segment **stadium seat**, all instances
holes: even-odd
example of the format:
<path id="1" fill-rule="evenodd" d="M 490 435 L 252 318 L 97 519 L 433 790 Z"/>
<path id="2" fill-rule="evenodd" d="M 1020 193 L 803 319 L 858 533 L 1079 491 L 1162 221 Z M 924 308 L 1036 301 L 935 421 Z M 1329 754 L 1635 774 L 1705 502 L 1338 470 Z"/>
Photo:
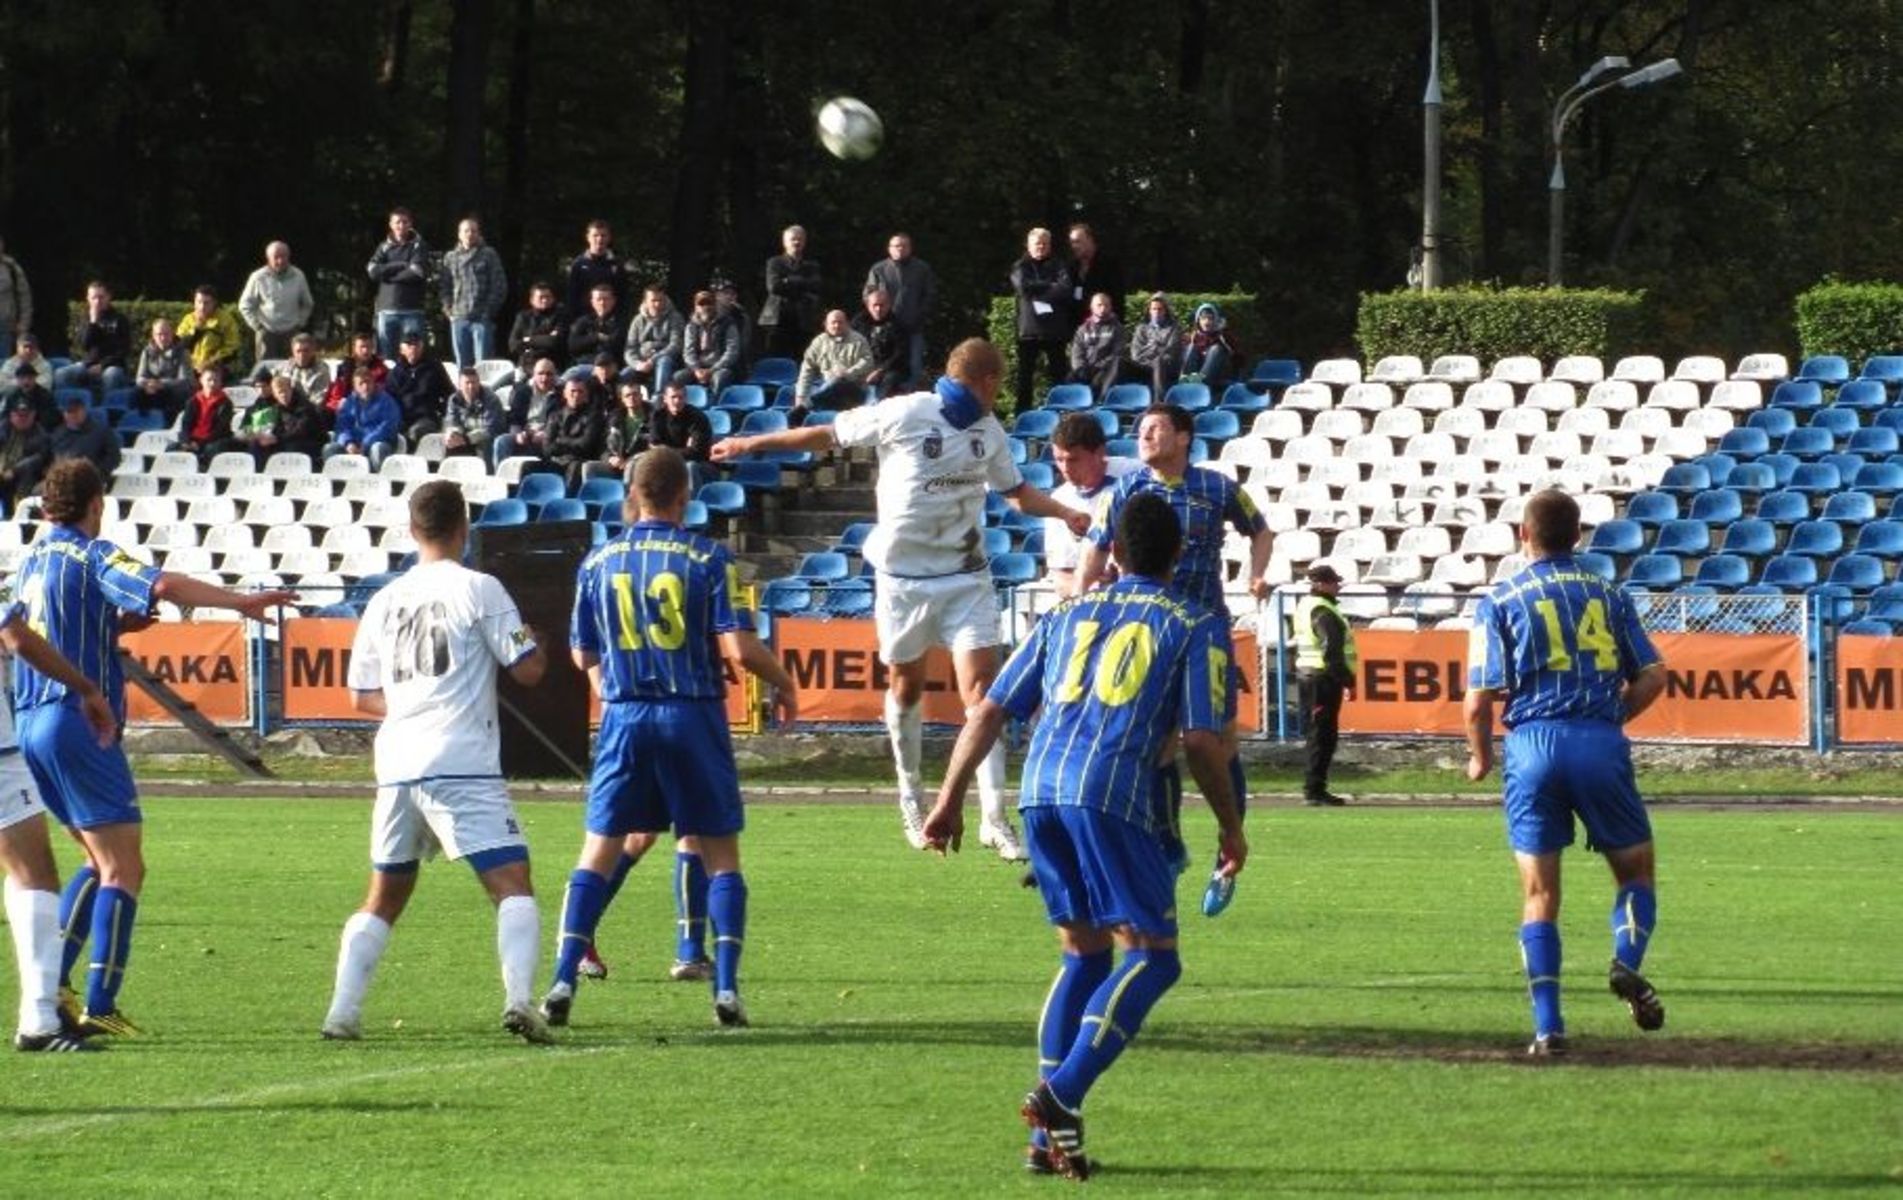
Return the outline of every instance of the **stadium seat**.
<path id="1" fill-rule="evenodd" d="M 1745 429 L 1763 432 L 1769 439 L 1782 439 L 1798 427 L 1798 419 L 1792 410 L 1783 408 L 1759 409 L 1750 413 L 1745 422 Z"/>
<path id="2" fill-rule="evenodd" d="M 1764 494 L 1759 500 L 1754 513 L 1755 518 L 1777 525 L 1791 525 L 1809 518 L 1810 512 L 1810 499 L 1802 493 L 1786 489 Z"/>
<path id="3" fill-rule="evenodd" d="M 1687 517 L 1691 521 L 1712 525 L 1723 525 L 1743 518 L 1744 506 L 1742 493 L 1726 488 L 1720 488 L 1700 493 L 1693 497 Z"/>
<path id="4" fill-rule="evenodd" d="M 1862 524 L 1876 519 L 1876 499 L 1870 492 L 1850 491 L 1828 496 L 1820 519 L 1841 524 Z"/>
<path id="5" fill-rule="evenodd" d="M 1403 395 L 1402 407 L 1427 412 L 1440 412 L 1454 407 L 1454 394 L 1450 385 L 1440 381 L 1423 381 L 1409 386 Z"/>
<path id="6" fill-rule="evenodd" d="M 1522 402 L 1522 407 L 1541 411 L 1562 413 L 1577 408 L 1577 391 L 1572 383 L 1550 379 L 1530 386 Z"/>
<path id="7" fill-rule="evenodd" d="M 1667 493 L 1654 491 L 1636 494 L 1627 501 L 1626 517 L 1642 526 L 1653 527 L 1678 517 L 1680 512 L 1678 497 Z"/>
<path id="8" fill-rule="evenodd" d="M 1033 582 L 1039 577 L 1038 561 L 1032 556 L 1021 552 L 1012 552 L 995 556 L 990 560 L 990 571 L 995 582 L 1012 586 Z"/>
<path id="9" fill-rule="evenodd" d="M 1823 406 L 1822 390 L 1815 380 L 1791 380 L 1776 385 L 1769 402 L 1772 407 L 1785 408 L 1800 411 L 1814 410 Z"/>
<path id="10" fill-rule="evenodd" d="M 806 612 L 813 607 L 814 593 L 808 581 L 796 578 L 778 578 L 767 582 L 761 592 L 760 605 L 763 610 L 774 615 L 789 615 Z"/>
<path id="11" fill-rule="evenodd" d="M 1257 361 L 1250 370 L 1249 380 L 1252 384 L 1265 385 L 1271 389 L 1291 386 L 1303 381 L 1303 372 L 1298 360 L 1265 358 Z"/>
<path id="12" fill-rule="evenodd" d="M 1048 440 L 1054 433 L 1061 414 L 1049 408 L 1041 408 L 1018 413 L 1013 421 L 1010 432 L 1016 437 Z"/>
<path id="13" fill-rule="evenodd" d="M 1424 375 L 1424 379 L 1452 384 L 1471 384 L 1483 378 L 1478 358 L 1472 355 L 1450 354 L 1436 357 Z"/>
<path id="14" fill-rule="evenodd" d="M 1511 385 L 1499 380 L 1482 380 L 1466 386 L 1459 399 L 1459 407 L 1487 412 L 1500 413 L 1515 407 L 1516 399 Z"/>
<path id="15" fill-rule="evenodd" d="M 736 517 L 744 514 L 746 507 L 746 494 L 739 484 L 728 480 L 715 480 L 702 485 L 695 498 L 703 504 L 709 513 L 730 517 Z"/>
<path id="16" fill-rule="evenodd" d="M 1607 522 L 1594 529 L 1587 549 L 1597 553 L 1625 557 L 1634 556 L 1644 551 L 1646 540 L 1645 527 L 1630 517 Z"/>
<path id="17" fill-rule="evenodd" d="M 1223 409 L 1209 409 L 1195 413 L 1193 420 L 1193 431 L 1195 436 L 1208 439 L 1217 443 L 1239 436 L 1241 431 L 1239 418 L 1234 412 Z"/>
<path id="18" fill-rule="evenodd" d="M 1793 430 L 1782 438 L 1779 444 L 1779 452 L 1801 458 L 1815 458 L 1833 451 L 1835 447 L 1835 437 L 1829 429 L 1808 425 Z M 1761 431 L 1747 429 L 1734 431 L 1727 439 L 1743 434 Z M 1726 449 L 1725 443 L 1721 442 L 1721 449 Z"/>
<path id="19" fill-rule="evenodd" d="M 1583 569 L 1598 576 L 1609 583 L 1615 582 L 1617 578 L 1617 562 L 1611 555 L 1596 551 L 1588 550 L 1577 552 L 1574 556 L 1575 563 Z M 1513 556 L 1501 560 L 1502 572 L 1497 578 L 1507 577 L 1519 570 L 1524 564 L 1509 561 Z"/>
<path id="20" fill-rule="evenodd" d="M 706 530 L 710 522 L 709 511 L 704 501 L 697 498 L 688 500 L 682 523 L 685 529 L 697 532 Z"/>
<path id="21" fill-rule="evenodd" d="M 1058 384 L 1050 388 L 1043 400 L 1043 408 L 1057 415 L 1069 411 L 1077 411 L 1090 408 L 1095 400 L 1092 390 L 1088 384 L 1072 382 Z"/>
<path id="22" fill-rule="evenodd" d="M 1767 560 L 1760 577 L 1761 583 L 1789 591 L 1799 591 L 1819 582 L 1819 570 L 1817 560 L 1800 554 L 1787 553 L 1775 556 Z"/>
<path id="23" fill-rule="evenodd" d="M 1011 531 L 1001 526 L 987 526 L 980 530 L 982 547 L 987 557 L 1010 552 L 1013 548 Z"/>
<path id="24" fill-rule="evenodd" d="M 1612 380 L 1619 380 L 1650 384 L 1659 382 L 1666 377 L 1663 361 L 1659 357 L 1650 355 L 1632 355 L 1618 359 L 1608 377 Z"/>
<path id="25" fill-rule="evenodd" d="M 1707 401 L 1707 407 L 1726 411 L 1747 412 L 1759 410 L 1763 405 L 1763 391 L 1761 383 L 1745 380 L 1733 380 L 1715 385 Z"/>
<path id="26" fill-rule="evenodd" d="M 1059 484 L 1055 469 L 1051 463 L 1040 461 L 1033 461 L 1021 465 L 1020 471 L 1026 483 L 1042 492 L 1048 492 Z"/>
<path id="27" fill-rule="evenodd" d="M 1363 381 L 1361 363 L 1354 358 L 1331 358 L 1317 361 L 1310 369 L 1307 375 L 1307 381 L 1324 385 L 1333 388 L 1342 388 Z"/>
<path id="28" fill-rule="evenodd" d="M 683 385 L 683 395 L 688 405 L 704 411 L 710 407 L 710 399 L 706 385 L 692 383 Z"/>
<path id="29" fill-rule="evenodd" d="M 739 427 L 738 433 L 743 436 L 782 432 L 786 431 L 788 427 L 787 415 L 784 411 L 775 409 L 760 409 L 747 412 Z"/>
<path id="30" fill-rule="evenodd" d="M 1863 524 L 1858 531 L 1853 553 L 1886 560 L 1903 560 L 1903 520 L 1885 519 Z"/>
<path id="31" fill-rule="evenodd" d="M 1151 393 L 1148 384 L 1136 382 L 1115 384 L 1106 391 L 1102 403 L 1103 408 L 1113 413 L 1130 414 L 1140 413 L 1148 408 L 1151 402 Z"/>
<path id="32" fill-rule="evenodd" d="M 1886 575 L 1883 560 L 1869 555 L 1852 553 L 1843 555 L 1832 564 L 1826 583 L 1846 587 L 1857 593 L 1872 591 L 1886 582 Z"/>
<path id="33" fill-rule="evenodd" d="M 1658 490 L 1689 498 L 1712 487 L 1712 476 L 1708 467 L 1697 463 L 1681 463 L 1669 468 L 1658 484 Z"/>
<path id="34" fill-rule="evenodd" d="M 1653 554 L 1692 557 L 1700 556 L 1710 551 L 1711 541 L 1710 527 L 1701 520 L 1691 519 L 1668 521 L 1661 526 L 1653 547 Z"/>
<path id="35" fill-rule="evenodd" d="M 1393 390 L 1387 383 L 1368 382 L 1351 385 L 1345 390 L 1336 409 L 1354 412 L 1381 412 L 1393 409 L 1396 405 Z"/>
<path id="36" fill-rule="evenodd" d="M 479 380 L 483 386 L 494 390 L 509 386 L 514 383 L 517 375 L 516 364 L 508 359 L 487 359 L 476 362 L 475 367 Z"/>
<path id="37" fill-rule="evenodd" d="M 1675 554 L 1653 553 L 1640 556 L 1634 560 L 1627 574 L 1627 583 L 1632 586 L 1659 589 L 1676 586 L 1683 581 L 1683 567 L 1681 561 Z"/>
<path id="38" fill-rule="evenodd" d="M 1688 412 L 1696 410 L 1702 405 L 1697 384 L 1681 379 L 1669 379 L 1652 384 L 1647 390 L 1643 404 L 1644 409 L 1671 412 Z"/>
<path id="39" fill-rule="evenodd" d="M 537 472 L 522 476 L 516 495 L 532 513 L 538 511 L 542 505 L 566 495 L 565 483 L 561 475 L 548 472 Z"/>
<path id="40" fill-rule="evenodd" d="M 762 457 L 742 459 L 734 463 L 730 481 L 748 492 L 776 492 L 782 487 L 782 465 L 777 459 Z"/>
<path id="41" fill-rule="evenodd" d="M 1903 383 L 1903 355 L 1890 354 L 1872 356 L 1864 361 L 1857 378 L 1866 381 L 1875 381 L 1888 385 Z"/>
<path id="42" fill-rule="evenodd" d="M 1893 496 L 1903 491 L 1903 465 L 1888 462 L 1866 464 L 1851 478 L 1851 487 L 1856 491 L 1870 494 L 1874 497 Z"/>
<path id="43" fill-rule="evenodd" d="M 1871 595 L 1865 615 L 1869 617 L 1894 622 L 1903 622 L 1903 583 L 1888 583 L 1874 590 Z"/>
<path id="44" fill-rule="evenodd" d="M 1776 552 L 1778 539 L 1776 529 L 1769 521 L 1753 518 L 1735 521 L 1726 528 L 1721 550 L 1724 554 L 1748 558 L 1765 558 Z"/>
<path id="45" fill-rule="evenodd" d="M 622 479 L 611 477 L 596 477 L 584 480 L 576 497 L 588 508 L 590 519 L 612 523 L 620 521 L 620 511 L 626 496 L 626 487 Z"/>
<path id="46" fill-rule="evenodd" d="M 1798 465 L 1786 485 L 1792 490 L 1814 496 L 1827 496 L 1840 490 L 1844 484 L 1837 468 L 1829 463 L 1805 463 Z"/>
<path id="47" fill-rule="evenodd" d="M 1163 402 L 1176 405 L 1194 413 L 1210 408 L 1212 403 L 1208 384 L 1199 381 L 1177 382 L 1169 388 L 1165 394 Z"/>
<path id="48" fill-rule="evenodd" d="M 1835 441 L 1844 441 L 1863 426 L 1856 412 L 1844 408 L 1837 404 L 1810 412 L 1807 426 L 1827 430 Z"/>
<path id="49" fill-rule="evenodd" d="M 851 565 L 846 555 L 837 551 L 817 551 L 803 556 L 793 574 L 800 579 L 825 583 L 850 578 L 852 573 Z"/>
<path id="50" fill-rule="evenodd" d="M 1727 368 L 1722 358 L 1708 355 L 1695 355 L 1681 358 L 1673 369 L 1670 378 L 1676 380 L 1686 380 L 1697 384 L 1714 385 L 1727 378 Z"/>
<path id="51" fill-rule="evenodd" d="M 1791 376 L 1788 361 L 1782 353 L 1762 352 L 1744 355 L 1729 378 L 1734 381 L 1776 382 Z"/>
<path id="52" fill-rule="evenodd" d="M 1638 407 L 1638 394 L 1636 386 L 1629 380 L 1608 379 L 1592 385 L 1588 391 L 1584 401 L 1584 407 L 1604 409 L 1611 411 L 1624 411 Z"/>
<path id="53" fill-rule="evenodd" d="M 1250 390 L 1246 383 L 1230 383 L 1224 392 L 1219 403 L 1220 407 L 1243 415 L 1252 416 L 1269 408 L 1271 401 L 1270 396 Z"/>
<path id="54" fill-rule="evenodd" d="M 1804 359 L 1794 379 L 1822 386 L 1835 387 L 1849 380 L 1851 375 L 1847 361 L 1844 357 L 1836 355 L 1819 355 Z"/>
<path id="55" fill-rule="evenodd" d="M 505 498 L 486 504 L 475 524 L 485 526 L 518 525 L 526 523 L 529 519 L 529 508 L 521 499 Z"/>
<path id="56" fill-rule="evenodd" d="M 1735 428 L 1721 438 L 1718 447 L 1718 452 L 1741 457 L 1753 457 L 1769 452 L 1772 435 L 1754 421 L 1743 428 Z M 1793 417 L 1792 423 L 1794 432 L 1795 421 Z"/>
<path id="57" fill-rule="evenodd" d="M 755 361 L 749 374 L 749 382 L 762 386 L 774 388 L 793 385 L 797 380 L 800 364 L 793 359 L 782 357 L 764 357 Z"/>
<path id="58" fill-rule="evenodd" d="M 1889 402 L 1884 382 L 1868 379 L 1858 379 L 1846 383 L 1839 389 L 1827 411 L 1842 412 L 1854 417 L 1858 412 L 1874 412 L 1884 410 Z"/>
<path id="59" fill-rule="evenodd" d="M 1756 461 L 1739 463 L 1725 479 L 1724 486 L 1741 492 L 1754 493 L 1769 491 L 1781 486 L 1776 464 L 1760 459 Z M 1796 464 L 1791 464 L 1793 470 Z"/>
<path id="60" fill-rule="evenodd" d="M 1845 447 L 1846 451 L 1872 456 L 1884 456 L 1898 453 L 1902 440 L 1896 428 L 1885 426 L 1873 426 L 1856 429 L 1850 436 Z"/>
<path id="61" fill-rule="evenodd" d="M 1844 585 L 1825 583 L 1807 589 L 1806 594 L 1822 620 L 1828 623 L 1848 620 L 1859 609 L 1858 601 L 1852 590 Z"/>
<path id="62" fill-rule="evenodd" d="M 1869 617 L 1861 617 L 1843 623 L 1840 632 L 1847 636 L 1880 637 L 1890 637 L 1895 635 L 1895 627 L 1892 623 Z"/>
<path id="63" fill-rule="evenodd" d="M 1423 378 L 1424 370 L 1422 361 L 1419 357 L 1411 355 L 1387 355 L 1378 360 L 1366 376 L 1367 380 L 1374 383 L 1406 386 Z"/>

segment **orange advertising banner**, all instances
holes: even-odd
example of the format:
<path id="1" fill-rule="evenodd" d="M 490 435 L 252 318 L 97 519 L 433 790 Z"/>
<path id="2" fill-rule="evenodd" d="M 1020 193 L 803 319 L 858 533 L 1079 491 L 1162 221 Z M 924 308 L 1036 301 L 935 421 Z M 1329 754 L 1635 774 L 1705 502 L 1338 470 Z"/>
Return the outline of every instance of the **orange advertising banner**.
<path id="1" fill-rule="evenodd" d="M 1837 741 L 1847 744 L 1903 743 L 1903 639 L 1888 637 L 1842 636 L 1837 643 L 1836 692 Z"/>
<path id="2" fill-rule="evenodd" d="M 1653 641 L 1668 667 L 1668 688 L 1651 709 L 1628 729 L 1634 737 L 1674 740 L 1804 743 L 1809 732 L 1808 677 L 1803 640 L 1791 635 L 1693 634 L 1655 634 Z M 1405 631 L 1357 631 L 1360 675 L 1342 709 L 1341 726 L 1345 733 L 1464 735 L 1462 705 L 1466 690 L 1467 633 L 1449 630 Z"/>
<path id="3" fill-rule="evenodd" d="M 118 643 L 156 677 L 216 724 L 239 725 L 247 721 L 251 680 L 249 656 L 242 621 L 209 621 L 205 622 L 161 622 L 121 636 Z M 129 724 L 171 724 L 173 718 L 137 686 L 127 686 L 127 718 Z"/>
<path id="4" fill-rule="evenodd" d="M 351 648 L 358 622 L 354 618 L 302 617 L 283 622 L 280 639 L 284 665 L 283 713 L 286 720 L 366 720 L 366 716 L 354 709 L 346 682 Z"/>

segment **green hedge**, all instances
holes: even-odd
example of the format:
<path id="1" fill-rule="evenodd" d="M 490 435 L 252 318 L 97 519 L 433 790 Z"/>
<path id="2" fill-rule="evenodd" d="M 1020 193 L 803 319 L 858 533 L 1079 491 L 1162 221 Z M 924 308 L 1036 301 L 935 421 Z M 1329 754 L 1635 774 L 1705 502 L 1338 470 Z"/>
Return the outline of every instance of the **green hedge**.
<path id="1" fill-rule="evenodd" d="M 1846 283 L 1828 279 L 1796 297 L 1795 328 L 1803 357 L 1840 354 L 1850 362 L 1853 370 L 1873 355 L 1903 353 L 1903 285 L 1888 283 Z"/>
<path id="2" fill-rule="evenodd" d="M 1197 305 L 1213 302 L 1227 318 L 1227 328 L 1237 345 L 1244 363 L 1236 364 L 1239 372 L 1245 363 L 1268 353 L 1271 345 L 1271 333 L 1266 316 L 1260 311 L 1255 294 L 1239 292 L 1215 293 L 1182 293 L 1165 291 L 1173 310 L 1185 326 Z M 1016 367 L 1016 297 L 1007 295 L 993 298 L 987 312 L 986 335 L 1003 353 L 1006 360 L 1006 395 L 1015 400 L 1013 389 Z M 1124 311 L 1139 321 L 1146 313 L 1150 292 L 1128 294 Z M 1043 379 L 1043 387 L 1047 388 L 1053 380 Z M 1002 406 L 1010 410 L 1015 405 L 1008 403 Z"/>
<path id="3" fill-rule="evenodd" d="M 1413 290 L 1362 294 L 1357 324 L 1357 342 L 1369 364 L 1389 355 L 1415 355 L 1427 361 L 1444 354 L 1472 354 L 1487 362 L 1513 355 L 1532 355 L 1549 363 L 1565 355 L 1584 354 L 1610 359 L 1639 348 L 1644 336 L 1643 293 L 1605 290 L 1525 288 L 1500 289 L 1466 287 L 1423 292 Z"/>
<path id="4" fill-rule="evenodd" d="M 127 318 L 131 326 L 132 346 L 128 365 L 136 365 L 139 353 L 149 341 L 152 323 L 161 317 L 169 319 L 175 326 L 192 311 L 193 305 L 189 298 L 181 301 L 137 298 L 128 299 L 115 297 L 111 305 Z M 239 329 L 241 342 L 238 361 L 246 365 L 250 363 L 253 340 L 249 326 L 245 324 L 235 303 L 222 305 L 220 311 Z M 68 328 L 72 346 L 77 345 L 79 332 L 85 323 L 86 309 L 83 300 L 68 303 Z"/>

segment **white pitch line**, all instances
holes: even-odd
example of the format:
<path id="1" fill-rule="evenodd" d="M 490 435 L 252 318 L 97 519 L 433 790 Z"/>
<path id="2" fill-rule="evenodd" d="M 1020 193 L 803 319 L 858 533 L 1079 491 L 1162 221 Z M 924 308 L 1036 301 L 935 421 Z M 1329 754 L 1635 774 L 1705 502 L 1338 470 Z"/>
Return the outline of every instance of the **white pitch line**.
<path id="1" fill-rule="evenodd" d="M 154 1101 L 142 1111 L 123 1111 L 38 1119 L 8 1125 L 0 1131 L 0 1143 L 68 1133 L 126 1121 L 193 1114 L 197 1112 L 246 1107 L 290 1096 L 317 1095 L 359 1086 L 421 1076 L 456 1073 L 477 1068 L 511 1068 L 548 1059 L 549 1053 L 530 1051 L 514 1059 L 494 1055 L 317 1079 L 290 1081 L 183 1102 Z M 625 1051 L 630 1046 L 599 1046 L 555 1051 L 558 1058 Z"/>

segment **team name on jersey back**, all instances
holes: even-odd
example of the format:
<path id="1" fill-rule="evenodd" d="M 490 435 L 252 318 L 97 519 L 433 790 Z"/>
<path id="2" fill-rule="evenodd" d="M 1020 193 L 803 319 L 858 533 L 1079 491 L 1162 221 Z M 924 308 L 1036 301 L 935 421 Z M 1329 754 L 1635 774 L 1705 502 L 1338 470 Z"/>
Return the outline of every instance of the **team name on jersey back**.
<path id="1" fill-rule="evenodd" d="M 1623 685 L 1660 658 L 1645 632 L 1628 594 L 1578 565 L 1568 556 L 1536 561 L 1493 589 L 1477 606 L 1469 643 L 1469 687 L 1509 693 L 1502 719 L 1509 728 L 1533 720 L 1578 718 L 1623 723 Z"/>
<path id="2" fill-rule="evenodd" d="M 719 634 L 752 628 L 752 613 L 734 602 L 741 588 L 732 555 L 723 545 L 663 522 L 640 522 L 594 551 L 580 567 L 570 633 L 571 644 L 599 657 L 602 700 L 720 699 L 725 693 L 725 668 L 714 641 Z"/>

